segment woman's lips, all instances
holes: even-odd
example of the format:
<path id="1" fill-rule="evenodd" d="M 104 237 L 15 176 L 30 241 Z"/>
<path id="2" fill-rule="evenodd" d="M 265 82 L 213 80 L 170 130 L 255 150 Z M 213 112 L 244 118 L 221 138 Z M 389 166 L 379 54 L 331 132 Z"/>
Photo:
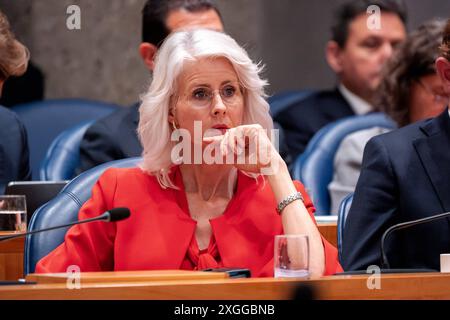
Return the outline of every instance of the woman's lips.
<path id="1" fill-rule="evenodd" d="M 203 136 L 205 137 L 203 138 L 210 137 L 224 135 L 229 128 L 226 126 L 215 126 L 211 128 L 206 130 Z"/>
<path id="2" fill-rule="evenodd" d="M 226 125 L 222 124 L 218 125 L 216 125 L 212 127 L 213 129 L 218 130 L 220 131 L 222 135 L 226 133 L 225 132 L 230 128 Z"/>
<path id="3" fill-rule="evenodd" d="M 222 135 L 224 135 L 228 129 L 226 128 L 214 128 L 215 130 L 219 130 L 220 131 Z"/>

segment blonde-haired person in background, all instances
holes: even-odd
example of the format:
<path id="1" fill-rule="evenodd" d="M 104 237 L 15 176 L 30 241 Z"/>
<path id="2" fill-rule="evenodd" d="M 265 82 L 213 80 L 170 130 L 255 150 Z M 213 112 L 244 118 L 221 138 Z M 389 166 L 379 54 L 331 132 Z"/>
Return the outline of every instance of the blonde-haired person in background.
<path id="1" fill-rule="evenodd" d="M 30 180 L 31 176 L 31 172 L 29 164 L 29 155 L 26 131 L 16 114 L 5 108 L 0 105 L 0 194 L 4 194 L 4 188 L 9 181 L 26 180 Z M 7 17 L 0 11 L 0 95 L 4 83 L 9 76 L 17 76 L 23 74 L 26 70 L 29 58 L 29 52 L 26 47 L 17 40 L 11 31 Z"/>
<path id="2" fill-rule="evenodd" d="M 6 79 L 10 76 L 20 76 L 26 71 L 29 59 L 29 51 L 25 46 L 16 39 L 10 28 L 9 22 L 6 16 L 0 11 L 0 93 Z"/>
<path id="3" fill-rule="evenodd" d="M 69 265 L 78 265 L 82 271 L 168 269 L 198 270 L 221 267 L 241 267 L 250 269 L 253 276 L 273 276 L 274 236 L 280 234 L 307 234 L 310 241 L 310 271 L 312 275 L 332 274 L 341 270 L 335 248 L 322 239 L 314 220 L 314 207 L 300 182 L 292 182 L 286 165 L 269 139 L 267 132 L 273 126 L 264 92 L 266 82 L 259 77 L 260 68 L 252 62 L 245 51 L 230 37 L 221 32 L 200 29 L 173 33 L 162 46 L 156 58 L 153 80 L 140 106 L 139 136 L 143 147 L 143 163 L 140 168 L 124 169 L 110 169 L 103 174 L 93 189 L 92 196 L 80 211 L 79 219 L 96 216 L 113 207 L 130 207 L 131 217 L 121 222 L 104 224 L 96 223 L 75 226 L 68 231 L 65 242 L 38 263 L 36 272 L 64 272 Z M 282 202 L 287 205 L 278 214 L 276 205 Z M 209 149 L 214 159 L 212 163 L 205 159 Z M 176 153 L 178 143 L 184 143 L 185 148 Z M 236 161 L 239 154 L 245 157 L 243 162 Z"/>

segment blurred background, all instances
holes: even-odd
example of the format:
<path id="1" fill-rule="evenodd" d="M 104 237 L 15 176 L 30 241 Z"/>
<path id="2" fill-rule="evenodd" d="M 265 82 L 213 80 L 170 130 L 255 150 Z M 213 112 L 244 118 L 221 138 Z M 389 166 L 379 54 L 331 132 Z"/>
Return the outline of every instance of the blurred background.
<path id="1" fill-rule="evenodd" d="M 141 10 L 146 0 L 0 0 L 0 8 L 7 15 L 18 38 L 30 49 L 32 61 L 42 72 L 45 78 L 45 98 L 84 98 L 126 105 L 136 102 L 140 94 L 144 92 L 150 81 L 150 77 L 138 54 L 138 47 L 141 37 Z M 222 12 L 226 29 L 238 42 L 246 47 L 253 59 L 262 61 L 266 65 L 265 76 L 270 82 L 269 94 L 294 89 L 331 87 L 334 83 L 334 77 L 324 58 L 324 48 L 329 35 L 332 14 L 335 7 L 344 1 L 315 0 L 218 0 Z M 415 28 L 422 22 L 433 17 L 447 17 L 450 12 L 450 0 L 408 0 L 409 29 Z M 77 4 L 81 10 L 81 30 L 68 30 L 66 26 L 67 6 Z"/>

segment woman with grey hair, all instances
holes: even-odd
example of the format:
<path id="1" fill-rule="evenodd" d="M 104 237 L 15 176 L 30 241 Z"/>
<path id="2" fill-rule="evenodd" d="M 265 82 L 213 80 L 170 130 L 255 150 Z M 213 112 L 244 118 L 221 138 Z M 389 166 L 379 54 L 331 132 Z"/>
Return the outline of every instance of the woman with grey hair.
<path id="1" fill-rule="evenodd" d="M 29 155 L 26 131 L 23 125 L 16 114 L 5 108 L 0 105 L 0 194 L 3 194 L 5 186 L 9 181 L 26 180 L 31 180 L 31 172 L 29 164 Z M 11 31 L 7 17 L 0 11 L 0 96 L 4 82 L 10 76 L 18 76 L 22 74 L 26 71 L 29 57 L 29 53 L 26 47 L 17 40 Z"/>
<path id="2" fill-rule="evenodd" d="M 131 218 L 120 222 L 107 224 L 95 223 L 76 226 L 69 230 L 64 243 L 38 263 L 35 272 L 61 272 L 71 265 L 78 265 L 82 271 L 163 269 L 200 270 L 204 269 L 237 266 L 250 269 L 253 276 L 273 276 L 274 236 L 280 234 L 305 234 L 309 236 L 310 259 L 310 274 L 315 275 L 332 274 L 340 270 L 336 250 L 322 238 L 315 224 L 313 206 L 302 185 L 291 180 L 286 166 L 267 134 L 273 126 L 264 92 L 265 81 L 259 77 L 260 68 L 252 62 L 245 51 L 229 35 L 209 30 L 175 32 L 163 44 L 156 59 L 152 83 L 141 104 L 138 131 L 143 148 L 143 163 L 139 168 L 125 169 L 111 169 L 105 172 L 94 187 L 91 199 L 81 208 L 79 219 L 96 216 L 113 207 L 130 207 Z"/>

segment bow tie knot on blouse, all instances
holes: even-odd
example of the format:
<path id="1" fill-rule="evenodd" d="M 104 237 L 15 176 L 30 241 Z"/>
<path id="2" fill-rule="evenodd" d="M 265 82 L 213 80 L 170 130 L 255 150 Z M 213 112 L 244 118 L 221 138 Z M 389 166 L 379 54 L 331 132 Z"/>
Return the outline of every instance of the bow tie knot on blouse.
<path id="1" fill-rule="evenodd" d="M 207 249 L 199 250 L 195 236 L 194 236 L 190 244 L 188 249 L 186 258 L 183 263 L 182 269 L 195 270 L 202 270 L 212 268 L 219 268 L 223 266 L 219 253 L 215 239 L 212 237 Z"/>

